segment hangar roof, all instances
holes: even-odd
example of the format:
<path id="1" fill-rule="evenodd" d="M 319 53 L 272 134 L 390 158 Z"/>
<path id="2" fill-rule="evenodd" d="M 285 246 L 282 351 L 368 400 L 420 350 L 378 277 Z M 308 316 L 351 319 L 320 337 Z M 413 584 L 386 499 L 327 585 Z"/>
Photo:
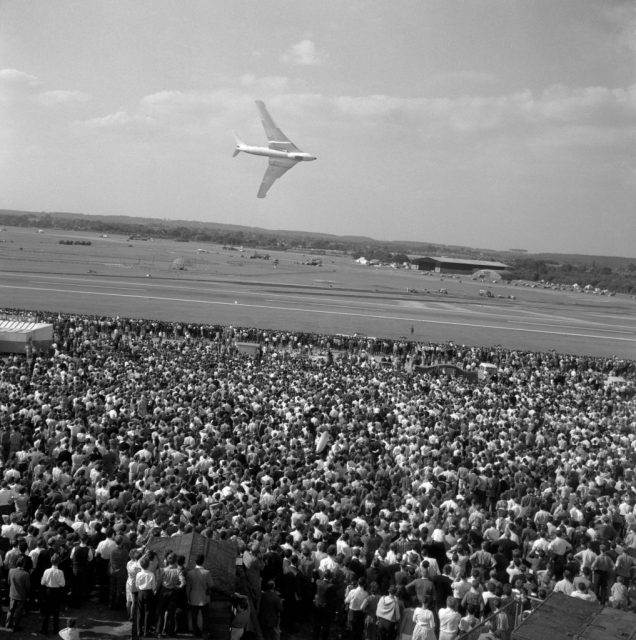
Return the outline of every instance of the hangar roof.
<path id="1" fill-rule="evenodd" d="M 486 268 L 501 269 L 508 268 L 508 265 L 497 261 L 489 261 L 475 260 L 460 258 L 453 258 L 441 256 L 442 257 L 431 256 L 427 256 L 419 259 L 429 260 L 443 264 L 470 265 L 479 268 L 488 269 Z"/>

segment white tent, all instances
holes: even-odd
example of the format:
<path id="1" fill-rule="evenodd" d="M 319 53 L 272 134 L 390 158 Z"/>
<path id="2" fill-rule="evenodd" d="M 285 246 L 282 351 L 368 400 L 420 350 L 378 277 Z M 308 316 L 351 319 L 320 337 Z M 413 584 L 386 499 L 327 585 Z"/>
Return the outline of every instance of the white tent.
<path id="1" fill-rule="evenodd" d="M 502 279 L 502 277 L 500 273 L 494 270 L 488 269 L 481 269 L 472 273 L 472 279 L 476 280 L 480 279 L 490 281 L 498 281 Z"/>
<path id="2" fill-rule="evenodd" d="M 25 353 L 27 344 L 30 344 L 34 350 L 45 350 L 51 347 L 53 340 L 53 325 L 51 324 L 16 320 L 0 320 L 0 353 Z"/>

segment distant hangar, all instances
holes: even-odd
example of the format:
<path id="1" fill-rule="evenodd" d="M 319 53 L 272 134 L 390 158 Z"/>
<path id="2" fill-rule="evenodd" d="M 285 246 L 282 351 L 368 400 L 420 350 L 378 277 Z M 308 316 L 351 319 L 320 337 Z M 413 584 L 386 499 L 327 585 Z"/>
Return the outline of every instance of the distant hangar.
<path id="1" fill-rule="evenodd" d="M 486 270 L 493 271 L 502 271 L 510 267 L 502 262 L 492 261 L 472 260 L 460 258 L 443 257 L 429 257 L 415 258 L 411 261 L 418 266 L 418 270 L 425 271 L 431 271 L 438 273 L 471 275 L 478 271 Z"/>

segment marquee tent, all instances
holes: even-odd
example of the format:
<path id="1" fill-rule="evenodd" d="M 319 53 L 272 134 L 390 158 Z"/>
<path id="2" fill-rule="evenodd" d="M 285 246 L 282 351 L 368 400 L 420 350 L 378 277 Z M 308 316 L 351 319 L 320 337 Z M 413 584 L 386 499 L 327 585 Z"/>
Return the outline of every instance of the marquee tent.
<path id="1" fill-rule="evenodd" d="M 0 353 L 24 353 L 28 344 L 35 350 L 46 350 L 50 348 L 53 342 L 53 325 L 51 324 L 16 320 L 0 320 Z"/>

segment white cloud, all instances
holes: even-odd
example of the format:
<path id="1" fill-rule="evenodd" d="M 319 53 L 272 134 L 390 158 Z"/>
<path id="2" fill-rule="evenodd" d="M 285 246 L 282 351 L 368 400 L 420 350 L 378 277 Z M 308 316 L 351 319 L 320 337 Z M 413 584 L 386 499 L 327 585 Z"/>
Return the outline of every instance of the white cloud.
<path id="1" fill-rule="evenodd" d="M 419 128 L 434 125 L 465 133 L 508 129 L 512 127 L 556 127 L 566 124 L 613 127 L 622 126 L 636 126 L 636 85 L 625 88 L 611 89 L 602 87 L 570 88 L 560 86 L 547 89 L 538 95 L 525 91 L 497 96 L 464 96 L 456 98 L 404 98 L 382 95 L 360 96 L 342 96 L 334 99 L 335 108 L 344 116 L 378 124 L 384 122 L 402 122 L 407 126 Z"/>
<path id="2" fill-rule="evenodd" d="M 498 80 L 496 75 L 489 72 L 470 70 L 464 70 L 453 72 L 431 74 L 422 79 L 423 85 L 429 88 L 428 93 L 435 95 L 463 95 L 472 93 L 476 91 L 491 91 L 497 86 Z"/>
<path id="3" fill-rule="evenodd" d="M 315 44 L 312 40 L 306 39 L 292 45 L 281 57 L 282 61 L 288 64 L 304 66 L 318 65 L 323 61 L 324 57 L 317 49 Z"/>
<path id="4" fill-rule="evenodd" d="M 21 104 L 30 101 L 38 90 L 40 83 L 36 77 L 25 72 L 14 69 L 0 69 L 0 102 Z"/>
<path id="5" fill-rule="evenodd" d="M 92 130 L 131 131 L 135 130 L 152 128 L 156 125 L 155 121 L 148 116 L 138 115 L 130 115 L 122 110 L 114 113 L 103 116 L 81 121 L 76 121 L 74 124 L 76 128 L 80 128 Z"/>
<path id="6" fill-rule="evenodd" d="M 82 104 L 90 101 L 90 96 L 82 91 L 74 90 L 43 90 L 42 82 L 35 76 L 16 69 L 0 69 L 0 99 L 12 102 L 22 107 L 32 105 L 45 107 Z"/>
<path id="7" fill-rule="evenodd" d="M 222 136 L 233 129 L 242 130 L 245 136 L 258 135 L 260 130 L 253 103 L 255 97 L 265 99 L 283 128 L 293 127 L 307 139 L 322 140 L 326 146 L 332 136 L 372 138 L 377 144 L 390 145 L 395 140 L 425 142 L 461 158 L 461 150 L 494 148 L 499 144 L 523 147 L 534 153 L 548 153 L 550 148 L 606 148 L 622 140 L 633 141 L 636 136 L 636 85 L 624 88 L 587 87 L 577 88 L 554 86 L 536 94 L 528 90 L 495 96 L 468 95 L 451 98 L 400 97 L 380 94 L 363 96 L 330 96 L 314 93 L 293 93 L 287 77 L 246 75 L 227 81 L 227 86 L 211 91 L 188 91 L 166 90 L 147 95 L 129 109 L 73 123 L 82 130 L 112 131 L 133 136 L 160 132 L 189 138 Z M 86 99 L 78 92 L 53 91 L 44 93 L 62 101 Z"/>
<path id="8" fill-rule="evenodd" d="M 195 114 L 200 113 L 208 115 L 212 112 L 223 111 L 236 104 L 237 100 L 243 99 L 241 93 L 234 89 L 222 89 L 215 91 L 162 91 L 143 97 L 140 104 L 141 112 L 157 115 L 184 114 Z"/>
<path id="9" fill-rule="evenodd" d="M 251 73 L 247 73 L 240 77 L 240 84 L 247 88 L 271 92 L 271 91 L 278 92 L 288 91 L 289 87 L 289 79 L 285 76 L 272 76 L 258 77 Z"/>
<path id="10" fill-rule="evenodd" d="M 38 96 L 38 100 L 42 105 L 48 106 L 82 104 L 87 102 L 91 99 L 89 95 L 81 91 L 65 90 L 54 90 L 40 93 Z"/>
<path id="11" fill-rule="evenodd" d="M 37 87 L 40 83 L 36 77 L 25 72 L 11 68 L 4 69 L 0 69 L 0 81 L 7 84 L 19 85 L 23 85 L 31 87 Z"/>

